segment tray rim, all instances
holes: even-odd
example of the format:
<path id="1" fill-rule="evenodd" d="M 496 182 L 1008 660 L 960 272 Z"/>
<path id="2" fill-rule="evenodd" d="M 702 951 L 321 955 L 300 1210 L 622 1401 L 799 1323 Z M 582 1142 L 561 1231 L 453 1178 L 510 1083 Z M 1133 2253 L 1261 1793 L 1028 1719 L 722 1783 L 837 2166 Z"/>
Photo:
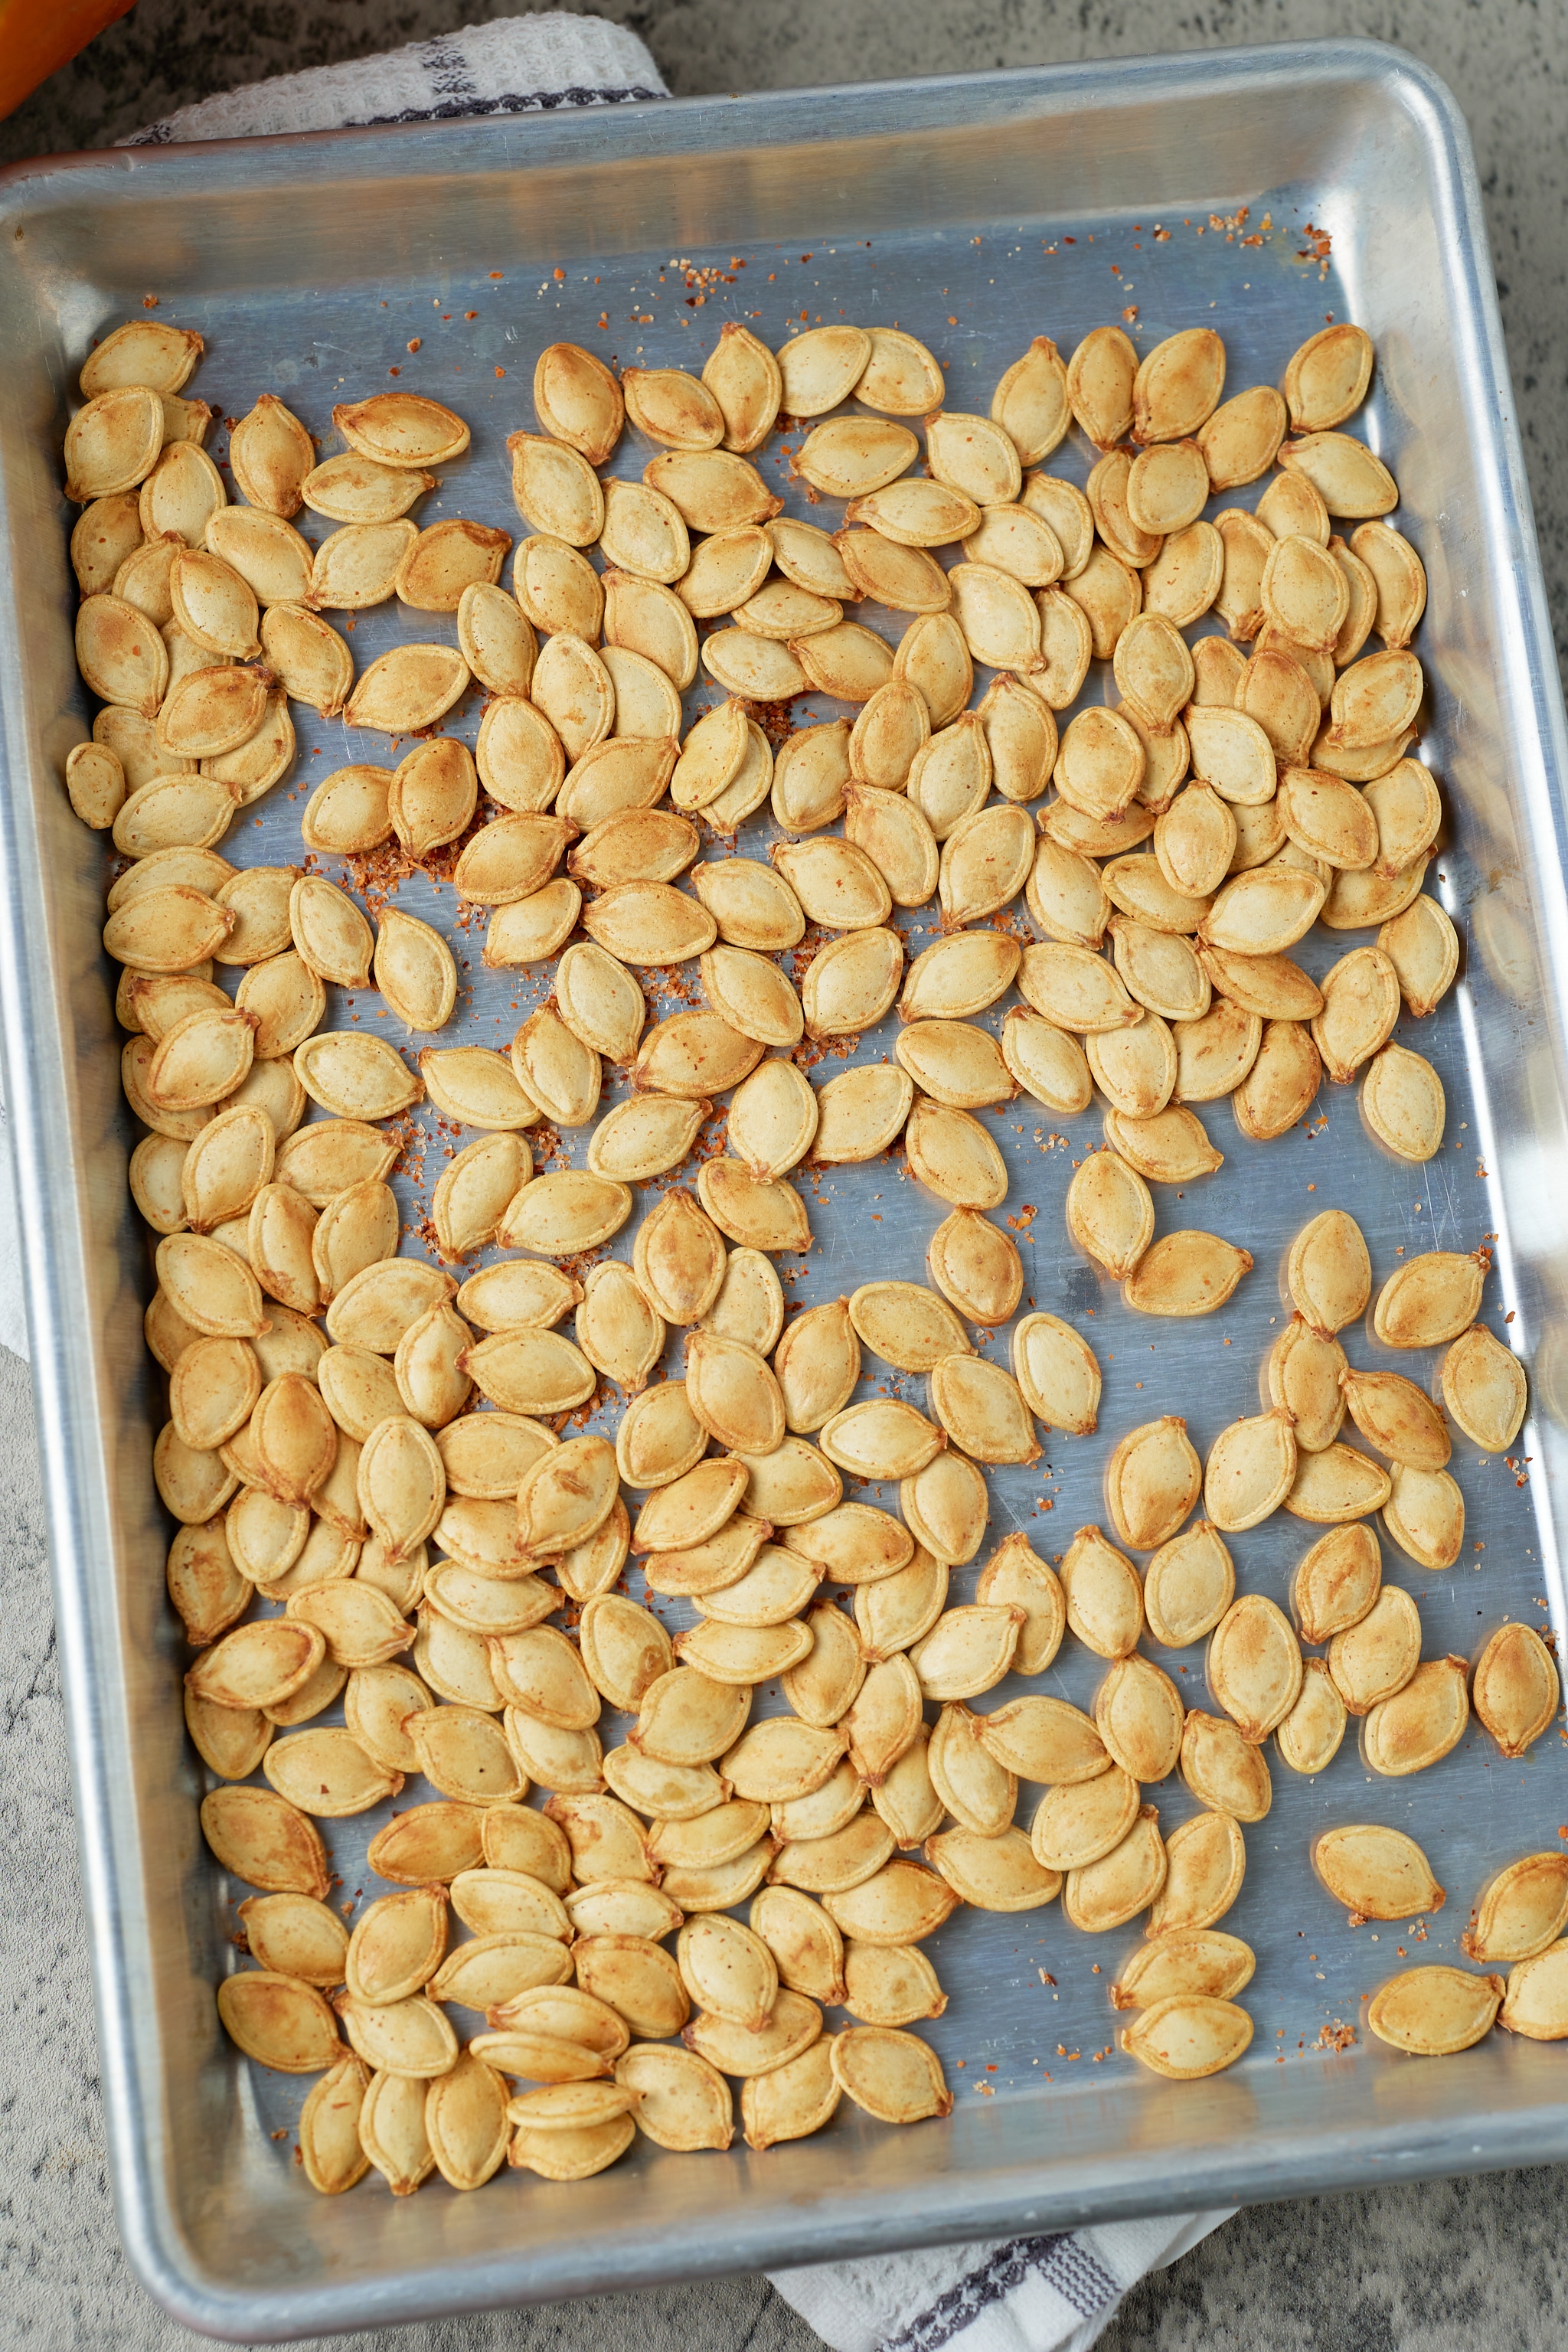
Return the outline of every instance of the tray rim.
<path id="1" fill-rule="evenodd" d="M 816 2263 L 915 2243 L 1016 2234 L 1231 2201 L 1244 2192 L 1267 2199 L 1568 2157 L 1568 2102 L 1479 2114 L 1461 2136 L 1446 2117 L 1422 2130 L 1389 2123 L 1339 2143 L 1328 2169 L 1313 2147 L 1256 2142 L 1193 2156 L 1173 2185 L 1099 2162 L 1044 2198 L 1015 2172 L 942 2180 L 941 2210 L 911 2209 L 908 2194 L 861 2197 L 806 2221 L 784 2204 L 703 2245 L 644 2233 L 621 2240 L 616 2279 L 557 2244 L 549 2257 L 495 2255 L 454 2276 L 433 2266 L 364 2281 L 257 2290 L 215 2276 L 196 2255 L 165 2189 L 167 2136 L 145 2031 L 132 2013 L 130 1952 L 140 1937 L 141 1823 L 113 1769 L 129 1732 L 117 1678 L 121 1627 L 96 1570 L 110 1532 L 110 1480 L 100 1404 L 104 1370 L 70 1311 L 86 1289 L 87 1235 L 71 1187 L 51 1185 L 49 1139 L 71 1129 L 68 1010 L 52 965 L 40 892 L 41 847 L 28 795 L 21 694 L 0 690 L 0 992 L 6 1102 L 13 1129 L 52 1572 L 101 2060 L 111 2181 L 125 2249 L 140 2283 L 174 2317 L 209 2336 L 251 2342 L 808 2261 Z M 896 106 L 959 123 L 987 91 L 1089 107 L 1314 79 L 1363 81 L 1402 108 L 1425 142 L 1453 285 L 1460 362 L 1490 394 L 1490 427 L 1475 452 L 1483 490 L 1516 558 L 1500 581 L 1500 657 L 1528 702 L 1521 818 L 1534 839 L 1561 842 L 1568 738 L 1473 152 L 1459 105 L 1438 75 L 1399 47 L 1366 38 L 1326 38 L 721 98 L 635 101 L 611 109 L 115 150 L 31 160 L 0 170 L 0 224 L 58 203 L 65 178 L 90 187 L 107 173 L 162 172 L 183 190 L 206 178 L 265 187 L 289 155 L 310 152 L 313 165 L 385 153 L 387 173 L 462 169 L 455 134 L 479 141 L 539 137 L 566 152 L 614 126 L 634 131 L 644 154 L 689 148 L 701 119 L 744 107 L 760 144 L 783 132 L 805 145 L 845 132 L 836 103 L 853 100 L 861 130 Z M 1568 964 L 1554 991 L 1557 1037 L 1568 1036 Z M 0 689 L 16 687 L 16 646 L 0 637 Z M 491 163 L 476 143 L 474 169 Z"/>

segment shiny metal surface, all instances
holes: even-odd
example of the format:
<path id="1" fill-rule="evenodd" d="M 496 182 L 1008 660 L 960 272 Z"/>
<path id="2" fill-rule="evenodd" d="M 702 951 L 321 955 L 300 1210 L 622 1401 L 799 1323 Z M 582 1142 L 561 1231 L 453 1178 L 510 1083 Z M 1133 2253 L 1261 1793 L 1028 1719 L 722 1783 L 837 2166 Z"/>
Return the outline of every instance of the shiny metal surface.
<path id="1" fill-rule="evenodd" d="M 564 334 L 621 360 L 699 365 L 724 318 L 746 315 L 775 343 L 800 316 L 900 321 L 948 360 L 951 404 L 984 409 L 996 376 L 1036 331 L 1062 344 L 1135 304 L 1140 344 L 1205 318 L 1226 338 L 1233 386 L 1269 379 L 1329 311 L 1366 324 L 1380 355 L 1367 431 L 1396 472 L 1432 592 L 1419 646 L 1434 692 L 1425 745 L 1449 811 L 1436 887 L 1468 943 L 1460 983 L 1436 1018 L 1399 1032 L 1437 1063 L 1449 1094 L 1444 1153 L 1422 1171 L 1388 1161 L 1359 1126 L 1352 1092 L 1324 1089 L 1310 1132 L 1250 1147 L 1222 1104 L 1202 1113 L 1226 1165 L 1157 1213 L 1245 1241 L 1258 1265 L 1224 1312 L 1191 1327 L 1135 1319 L 1066 1242 L 1061 1199 L 1100 1120 L 987 1114 L 1008 1155 L 1029 1294 L 1090 1329 L 1107 1375 L 1100 1437 L 1050 1443 L 1037 1468 L 993 1474 L 994 1540 L 1016 1525 L 1052 1556 L 1101 1510 L 1108 1445 L 1134 1422 L 1182 1411 L 1200 1450 L 1255 1398 L 1258 1367 L 1281 1317 L 1275 1269 L 1304 1218 L 1337 1202 L 1359 1217 L 1381 1281 L 1405 1250 L 1493 1246 L 1485 1316 L 1531 1362 L 1533 1402 L 1517 1471 L 1457 1452 L 1470 1520 L 1459 1567 L 1427 1578 L 1384 1539 L 1385 1571 L 1420 1599 L 1426 1653 L 1472 1655 L 1506 1615 L 1565 1628 L 1558 1547 L 1568 1395 L 1568 908 L 1564 903 L 1563 725 L 1469 147 L 1453 100 L 1410 59 L 1370 43 L 1326 43 L 1103 67 L 79 159 L 18 170 L 0 183 L 3 547 L 4 899 L 0 920 L 6 1070 L 33 1291 L 33 1337 L 117 2192 L 129 2250 L 148 2288 L 192 2326 L 249 2341 L 731 2270 L 1568 2155 L 1568 2053 L 1500 2036 L 1442 2065 L 1403 2060 L 1366 2036 L 1358 2004 L 1399 1961 L 1400 1927 L 1349 1929 L 1307 1867 L 1309 1834 L 1336 1819 L 1395 1822 L 1424 1842 L 1449 1896 L 1408 1958 L 1448 1958 L 1489 1871 L 1556 1840 L 1568 1803 L 1559 1738 L 1504 1766 L 1479 1729 L 1438 1769 L 1406 1781 L 1373 1781 L 1350 1743 L 1316 1783 L 1276 1769 L 1273 1812 L 1247 1833 L 1248 1879 L 1227 1925 L 1258 1947 L 1252 2052 L 1230 2074 L 1189 2088 L 1155 2081 L 1114 2052 L 1106 1986 L 1132 1937 L 1079 1936 L 1057 1908 L 1012 1918 L 962 1911 L 930 1948 L 952 2003 L 930 2032 L 959 2100 L 949 2122 L 897 2134 L 850 2112 L 804 2145 L 686 2160 L 650 2148 L 574 2189 L 508 2175 L 477 2196 L 313 2198 L 279 2141 L 306 2086 L 251 2072 L 217 2032 L 210 1986 L 232 1958 L 232 1900 L 200 1842 L 148 1451 L 162 1403 L 139 1332 L 150 1265 L 129 1201 L 110 971 L 98 952 L 105 846 L 73 819 L 57 779 L 82 728 L 57 453 L 82 351 L 148 295 L 209 342 L 195 391 L 235 416 L 269 387 L 326 436 L 331 402 L 401 379 L 454 402 L 474 425 L 474 451 L 421 510 L 512 524 L 503 436 L 532 420 L 528 389 L 536 350 Z M 891 1161 L 805 1180 L 816 1243 L 789 1295 L 831 1297 L 873 1272 L 919 1276 L 938 1210 Z M 224 845 L 243 863 L 298 854 L 296 783 L 382 748 L 300 710 L 299 770 Z M 463 1034 L 503 1045 L 543 983 L 480 967 L 476 929 Z M 1310 1532 L 1283 1517 L 1234 1542 L 1240 1588 L 1283 1593 Z M 360 619 L 355 660 L 450 625 L 385 608 Z M 1043 1686 L 1087 1704 L 1102 1668 L 1070 1640 Z M 375 1815 L 327 1828 L 349 1895 Z M 417 876 L 398 900 L 454 935 L 452 891 Z M 1201 1651 L 1161 1658 L 1203 1704 Z M 1154 1792 L 1167 1830 L 1194 1808 L 1176 1780 Z M 1317 933 L 1301 952 L 1318 972 L 1352 941 Z M 1355 1361 L 1394 1360 L 1352 1332 Z M 721 273 L 694 288 L 670 258 Z M 1326 268 L 1307 223 L 1332 232 Z"/>

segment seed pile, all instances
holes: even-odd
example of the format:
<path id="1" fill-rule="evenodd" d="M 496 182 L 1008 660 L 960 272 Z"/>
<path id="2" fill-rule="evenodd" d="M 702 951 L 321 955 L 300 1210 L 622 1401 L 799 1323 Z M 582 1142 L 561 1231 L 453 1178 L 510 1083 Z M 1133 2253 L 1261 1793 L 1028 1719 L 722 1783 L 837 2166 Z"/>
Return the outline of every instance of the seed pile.
<path id="1" fill-rule="evenodd" d="M 1436 1007 L 1458 968 L 1454 927 L 1422 886 L 1442 811 L 1415 740 L 1426 579 L 1385 467 L 1342 426 L 1367 394 L 1373 345 L 1351 325 L 1315 334 L 1272 386 L 1226 399 L 1221 338 L 1189 329 L 1140 359 L 1120 329 L 1094 331 L 1066 362 L 1037 337 L 978 416 L 943 411 L 942 368 L 910 334 L 831 325 L 773 352 L 731 323 L 699 377 L 547 349 L 510 457 L 524 539 L 472 520 L 409 518 L 469 432 L 442 404 L 401 390 L 335 407 L 333 457 L 269 394 L 232 429 L 236 505 L 203 445 L 212 411 L 183 396 L 202 338 L 139 320 L 94 350 L 66 442 L 81 673 L 104 707 L 66 765 L 72 806 L 132 861 L 109 895 L 137 1206 L 160 1240 L 146 1336 L 170 1382 L 153 1470 L 175 1520 L 167 1584 L 193 1646 L 185 1721 L 216 1785 L 201 1810 L 257 1961 L 218 1988 L 229 2035 L 266 2066 L 314 2074 L 300 2145 L 313 2186 L 479 2184 L 503 2163 L 582 2179 L 646 2136 L 671 2149 L 728 2147 L 733 2102 L 753 2148 L 817 2130 L 845 2096 L 889 2123 L 946 2114 L 952 2099 L 916 2024 L 946 2006 L 922 1943 L 961 1905 L 1018 1912 L 1054 1901 L 1090 1932 L 1146 1917 L 1146 1940 L 1112 1990 L 1129 2054 L 1176 2079 L 1212 2074 L 1247 2049 L 1249 1948 L 1219 1929 L 1271 1794 L 1266 1739 L 1292 1770 L 1321 1770 L 1355 1714 L 1374 1770 L 1405 1774 L 1449 1752 L 1474 1707 L 1506 1755 L 1521 1755 L 1556 1709 L 1556 1667 L 1531 1628 L 1505 1626 L 1477 1667 L 1422 1656 L 1415 1605 L 1383 1580 L 1372 1512 L 1415 1560 L 1447 1565 L 1463 1533 L 1443 1411 L 1406 1379 L 1352 1369 L 1335 1336 L 1371 1298 L 1366 1244 L 1343 1211 L 1317 1217 L 1289 1255 L 1294 1318 L 1268 1357 L 1269 1407 L 1197 1456 L 1174 1416 L 1122 1434 L 1107 1462 L 1108 1535 L 1082 1528 L 1057 1570 L 1012 1534 L 955 1606 L 948 1584 L 986 1538 L 986 1466 L 1035 1461 L 1037 1430 L 1095 1431 L 1100 1368 L 1081 1333 L 1047 1311 L 1014 1323 L 1011 1373 L 974 1349 L 1022 1301 L 1004 1159 L 977 1113 L 1023 1094 L 1066 1116 L 1104 1097 L 1106 1143 L 1072 1179 L 1068 1227 L 1144 1314 L 1209 1313 L 1252 1269 L 1245 1247 L 1192 1229 L 1154 1235 L 1153 1193 L 1221 1164 L 1193 1106 L 1228 1096 L 1244 1136 L 1274 1139 L 1355 1075 L 1373 1135 L 1415 1162 L 1442 1142 L 1442 1084 L 1392 1028 Z M 1373 2002 L 1373 2029 L 1406 2049 L 1463 2048 L 1491 2024 L 1568 2032 L 1568 1864 L 1537 1856 L 1485 1890 L 1467 1951 L 1514 1979 L 1415 1969 Z M 375 991 L 410 1031 L 438 1035 L 458 1004 L 458 964 L 438 930 L 389 906 L 376 922 L 312 866 L 395 843 L 411 864 L 447 850 L 491 967 L 551 966 L 553 992 L 502 1052 L 326 1029 L 327 985 Z M 788 1321 L 773 1255 L 811 1246 L 795 1168 L 865 1161 L 895 1146 L 947 1214 L 921 1284 L 878 1279 Z M 1519 1364 L 1479 1323 L 1480 1265 L 1436 1252 L 1402 1265 L 1373 1311 L 1389 1345 L 1444 1344 L 1442 1402 L 1475 1443 L 1500 1452 L 1526 1408 Z M 293 763 L 292 700 L 414 746 L 326 776 L 301 814 L 311 868 L 234 866 L 217 845 Z M 1442 1901 L 1425 1855 L 1395 1832 L 1348 1827 L 1320 1840 L 1314 1866 L 1334 1897 L 1379 1918 Z M 436 1186 L 430 1218 L 445 1260 L 507 1251 L 463 1278 L 400 1251 L 395 1122 L 423 1099 L 473 1135 Z M 371 1843 L 384 1895 L 344 1927 L 318 1824 L 395 1796 L 414 1774 L 436 1790 Z M 1225 1538 L 1281 1508 L 1328 1528 L 1299 1567 L 1289 1616 L 1236 1583 Z M 401 645 L 363 670 L 324 614 L 391 600 L 454 620 L 457 641 Z M 1109 1664 L 1092 1715 L 1038 1693 L 972 1710 L 1009 1673 L 1042 1675 L 1068 1633 Z M 835 534 L 786 517 L 750 458 L 787 417 L 799 476 L 848 507 Z M 864 1032 L 899 1005 L 894 1059 L 809 1079 L 812 1048 Z M 1144 1629 L 1174 1648 L 1209 1639 L 1210 1716 L 1137 1649 Z M 1288 954 L 1315 923 L 1377 933 L 1315 984 Z M 642 972 L 694 965 L 705 1002 L 648 1025 Z M 770 740 L 755 712 L 813 690 L 856 714 Z M 701 850 L 768 804 L 783 834 L 767 863 Z M 700 1622 L 677 1637 L 619 1587 L 634 1552 L 652 1594 L 693 1601 Z M 1143 1790 L 1177 1769 L 1205 1810 L 1164 1839 Z M 865 1355 L 928 1381 L 928 1406 L 856 1395 Z M 592 1129 L 584 1168 L 535 1171 L 530 1129 Z M 1041 467 L 1075 423 L 1101 453 L 1085 491 Z M 627 423 L 658 447 L 637 482 L 599 478 Z M 616 1436 L 567 1433 L 606 1380 L 626 1396 Z M 689 1162 L 721 1096 L 727 1142 L 685 1185 L 638 1194 Z M 908 967 L 894 912 L 937 902 L 942 931 Z M 437 730 L 473 682 L 489 695 L 475 751 Z M 909 617 L 897 646 L 845 614 L 862 599 Z M 683 731 L 680 697 L 702 668 L 726 693 Z M 897 1486 L 898 1515 L 845 1496 L 845 1480 Z M 633 1093 L 600 1115 L 604 1061 L 633 1072 Z M 1276 468 L 1254 511 L 1202 509 Z M 1117 698 L 1069 712 L 1097 659 Z M 1020 1777 L 1046 1789 L 1028 1832 L 1014 1824 Z M 291 521 L 304 506 L 339 526 L 313 550 Z M 752 1720 L 755 1686 L 777 1679 L 789 1712 Z M 631 1261 L 593 1257 L 637 1216 Z M 998 1042 L 976 1018 L 1016 986 Z"/>

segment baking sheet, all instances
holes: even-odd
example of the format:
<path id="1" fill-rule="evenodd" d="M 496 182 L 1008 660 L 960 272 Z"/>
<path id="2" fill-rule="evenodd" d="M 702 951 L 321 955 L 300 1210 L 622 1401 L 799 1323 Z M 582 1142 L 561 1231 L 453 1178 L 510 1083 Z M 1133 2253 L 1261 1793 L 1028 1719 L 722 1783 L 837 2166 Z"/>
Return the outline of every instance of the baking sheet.
<path id="1" fill-rule="evenodd" d="M 1423 1170 L 1388 1160 L 1360 1126 L 1353 1089 L 1324 1087 L 1309 1123 L 1270 1146 L 1247 1142 L 1224 1102 L 1199 1110 L 1226 1163 L 1201 1186 L 1156 1189 L 1157 1232 L 1194 1223 L 1246 1244 L 1257 1265 L 1226 1309 L 1189 1326 L 1139 1318 L 1066 1238 L 1062 1202 L 1074 1163 L 1101 1138 L 1098 1111 L 1066 1121 L 1028 1102 L 981 1116 L 1005 1152 L 1026 1297 L 1089 1334 L 1106 1376 L 1098 1437 L 1048 1440 L 1040 1464 L 991 1472 L 991 1536 L 952 1598 L 1015 1527 L 1051 1559 L 1102 1508 L 1109 1448 L 1134 1423 L 1180 1411 L 1199 1452 L 1257 1400 L 1258 1365 L 1287 1316 L 1276 1276 L 1289 1238 L 1320 1208 L 1348 1206 L 1367 1234 L 1377 1284 L 1419 1248 L 1492 1249 L 1483 1319 L 1532 1360 L 1533 1408 L 1512 1467 L 1455 1449 L 1468 1524 L 1457 1569 L 1428 1577 L 1384 1537 L 1384 1573 L 1418 1600 L 1426 1655 L 1474 1654 L 1503 1617 L 1562 1620 L 1551 1502 L 1563 1217 L 1546 1174 L 1562 1143 L 1560 727 L 1462 134 L 1432 82 L 1373 45 L 1316 46 L 1205 60 L 618 112 L 611 119 L 237 145 L 12 177 L 11 305 L 31 300 L 32 412 L 5 451 L 13 565 L 7 661 L 8 1052 L 37 1286 L 35 1322 L 122 2212 L 142 2276 L 193 2323 L 256 2337 L 760 2263 L 1563 2152 L 1568 2141 L 1562 2053 L 1501 2038 L 1439 2067 L 1402 2060 L 1366 2035 L 1359 2002 L 1403 1960 L 1454 1959 L 1473 1895 L 1500 1862 L 1553 1845 L 1568 1804 L 1556 1732 L 1506 1765 L 1477 1726 L 1444 1765 L 1404 1782 L 1367 1775 L 1351 1737 L 1317 1782 L 1274 1765 L 1271 1814 L 1246 1830 L 1247 1881 L 1226 1924 L 1258 1950 L 1248 2058 L 1211 2084 L 1162 2084 L 1116 2053 L 1106 1986 L 1137 1934 L 1084 1937 L 1060 1913 L 959 1914 L 928 1945 L 951 2007 L 927 2026 L 958 2100 L 951 2121 L 896 2135 L 849 2111 L 800 2147 L 683 2160 L 639 2145 L 613 2172 L 570 2189 L 514 2175 L 464 2200 L 437 2183 L 398 2208 L 374 2186 L 328 2206 L 295 2176 L 286 2138 L 308 2085 L 239 2064 L 216 2028 L 206 1987 L 234 1959 L 232 1903 L 193 1821 L 205 1775 L 179 1737 L 174 1640 L 159 1591 L 165 1537 L 145 1464 L 163 1383 L 138 1354 L 148 1257 L 118 1190 L 133 1130 L 119 1104 L 110 973 L 81 946 L 96 940 L 104 847 L 62 814 L 50 774 L 79 731 L 54 450 L 80 352 L 147 295 L 208 341 L 192 393 L 235 418 L 270 389 L 331 447 L 331 404 L 397 383 L 451 402 L 473 425 L 473 448 L 418 509 L 516 528 L 504 436 L 534 425 L 528 387 L 538 350 L 564 336 L 626 364 L 699 366 L 730 317 L 770 341 L 837 316 L 910 328 L 946 363 L 949 406 L 985 410 L 997 375 L 1037 331 L 1068 350 L 1089 326 L 1121 316 L 1140 348 L 1204 320 L 1226 339 L 1229 390 L 1267 380 L 1330 313 L 1369 327 L 1380 362 L 1361 428 L 1394 469 L 1432 591 L 1418 645 L 1434 692 L 1421 754 L 1443 781 L 1449 824 L 1429 878 L 1468 942 L 1460 983 L 1436 1017 L 1395 1033 L 1436 1064 L 1449 1097 L 1443 1154 Z M 791 1301 L 833 1297 L 876 1274 L 918 1279 L 942 1211 L 893 1159 L 802 1175 L 815 1247 L 781 1267 Z M 1349 1928 L 1307 1866 L 1310 1833 L 1352 1818 L 1394 1822 L 1424 1843 L 1449 1900 L 1421 1926 Z M 490 973 L 447 881 L 399 877 L 395 902 L 451 937 L 463 975 L 458 1012 L 438 1042 L 508 1043 L 549 972 Z M 296 706 L 297 768 L 221 845 L 235 863 L 299 862 L 299 808 L 318 777 L 388 745 Z M 1314 1531 L 1283 1515 L 1231 1541 L 1239 1587 L 1279 1599 Z M 407 1222 L 421 1216 L 451 1142 L 426 1107 L 399 1190 Z M 357 616 L 354 661 L 453 626 L 390 606 Z M 382 1813 L 324 1826 L 345 1896 L 378 1890 L 360 1864 Z M 1047 1676 L 1019 1684 L 1089 1706 L 1105 1667 L 1070 1638 Z M 834 527 L 773 443 L 760 458 L 791 513 Z M 1384 1351 L 1367 1331 L 1344 1335 L 1353 1360 L 1426 1376 L 1434 1359 Z M 1315 975 L 1363 936 L 1315 931 L 1297 953 Z M 1204 1654 L 1148 1648 L 1202 1706 Z M 1196 1808 L 1176 1779 L 1151 1792 L 1167 1832 Z M 376 901 L 388 862 L 323 868 Z M 924 1393 L 868 1356 L 861 1392 Z M 326 1025 L 392 1021 L 333 991 Z M 1081 482 L 1091 455 L 1075 434 L 1048 465 Z M 606 471 L 634 478 L 650 453 L 628 435 Z M 892 1021 L 853 1045 L 855 1061 L 891 1052 Z M 582 1166 L 591 1129 L 578 1129 L 548 1164 Z M 904 920 L 912 954 L 934 934 L 930 908 Z M 18 592 L 42 573 L 58 593 L 41 614 Z M 442 723 L 472 742 L 479 695 Z M 741 854 L 766 855 L 767 816 L 742 829 Z M 866 606 L 856 614 L 896 640 L 900 618 Z M 840 714 L 807 697 L 795 722 Z"/>

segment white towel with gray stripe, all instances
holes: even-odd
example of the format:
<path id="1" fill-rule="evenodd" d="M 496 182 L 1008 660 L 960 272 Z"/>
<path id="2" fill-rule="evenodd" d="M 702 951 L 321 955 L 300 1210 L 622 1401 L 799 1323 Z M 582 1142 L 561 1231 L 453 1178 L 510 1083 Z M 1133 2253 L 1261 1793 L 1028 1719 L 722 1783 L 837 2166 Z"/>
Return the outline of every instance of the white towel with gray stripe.
<path id="1" fill-rule="evenodd" d="M 668 95 L 647 48 L 634 34 L 596 17 L 552 14 L 500 19 L 371 58 L 275 78 L 197 102 L 137 131 L 120 144 L 132 146 L 522 113 L 658 98 Z"/>
<path id="2" fill-rule="evenodd" d="M 772 2284 L 837 2352 L 1086 2352 L 1111 2320 L 1127 2291 L 1150 2271 L 1165 2268 L 1231 2217 L 1234 2207 L 1200 2213 L 1158 2217 L 1064 2232 L 925 2250 L 790 2271 L 773 2275 Z"/>
<path id="3" fill-rule="evenodd" d="M 1138 2278 L 1175 2260 L 1230 2216 L 1229 2209 L 952 2247 L 919 2250 L 780 2273 L 772 2281 L 778 2292 L 837 2352 L 1087 2352 Z M 504 19 L 367 59 L 268 80 L 181 110 L 121 143 L 137 145 L 531 112 L 659 98 L 668 94 L 649 52 L 635 35 L 596 18 L 551 15 Z M 0 1341 L 26 1353 L 27 1344 L 19 1279 L 0 1280 Z M 8 1152 L 0 1157 L 0 1183 L 9 1177 Z"/>

